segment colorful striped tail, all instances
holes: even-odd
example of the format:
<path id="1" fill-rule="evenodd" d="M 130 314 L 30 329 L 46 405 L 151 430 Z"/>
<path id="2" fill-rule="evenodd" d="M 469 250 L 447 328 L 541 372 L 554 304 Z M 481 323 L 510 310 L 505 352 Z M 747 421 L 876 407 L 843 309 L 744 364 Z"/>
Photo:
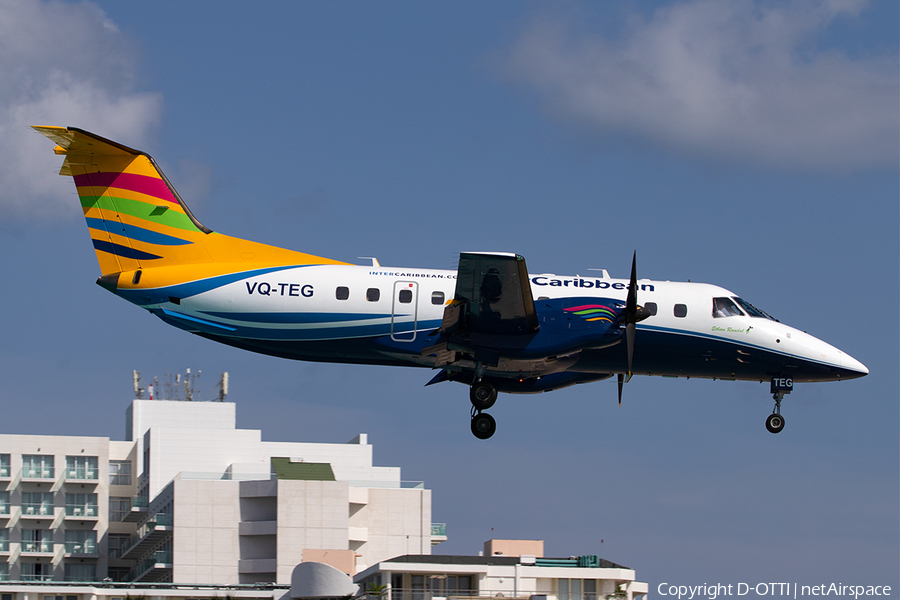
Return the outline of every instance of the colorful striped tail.
<path id="1" fill-rule="evenodd" d="M 159 267 L 194 267 L 179 270 L 175 279 L 200 278 L 233 271 L 248 270 L 262 266 L 281 266 L 311 264 L 342 264 L 336 261 L 218 234 L 205 227 L 196 219 L 151 157 L 146 154 L 77 128 L 34 126 L 36 130 L 56 143 L 55 153 L 66 156 L 59 174 L 73 176 L 104 280 L 118 274 Z M 171 280 L 174 273 L 170 273 L 164 280 Z"/>

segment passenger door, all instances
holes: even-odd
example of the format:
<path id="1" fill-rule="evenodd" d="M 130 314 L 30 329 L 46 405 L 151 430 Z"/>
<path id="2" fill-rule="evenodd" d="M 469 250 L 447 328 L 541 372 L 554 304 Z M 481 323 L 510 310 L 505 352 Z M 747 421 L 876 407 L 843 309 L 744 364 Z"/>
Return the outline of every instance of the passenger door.
<path id="1" fill-rule="evenodd" d="M 392 303 L 391 337 L 394 341 L 407 342 L 414 341 L 416 336 L 417 317 L 418 283 L 409 281 L 396 281 L 394 285 Z"/>

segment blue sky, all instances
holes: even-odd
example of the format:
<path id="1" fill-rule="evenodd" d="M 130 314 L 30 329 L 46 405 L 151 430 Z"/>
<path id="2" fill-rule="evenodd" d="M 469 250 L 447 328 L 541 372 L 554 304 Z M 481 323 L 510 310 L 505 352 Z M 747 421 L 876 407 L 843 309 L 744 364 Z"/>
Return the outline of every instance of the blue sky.
<path id="1" fill-rule="evenodd" d="M 0 1 L 0 231 L 3 333 L 0 349 L 0 432 L 122 436 L 132 368 L 153 376 L 202 368 L 201 396 L 212 397 L 219 372 L 228 370 L 241 427 L 262 429 L 267 440 L 344 441 L 367 431 L 379 465 L 402 466 L 405 479 L 424 480 L 434 492 L 434 521 L 448 523 L 449 540 L 434 551 L 474 554 L 488 538 L 544 538 L 548 555 L 596 554 L 633 568 L 650 584 L 775 581 L 865 583 L 900 586 L 900 412 L 898 408 L 900 249 L 898 197 L 898 4 L 894 2 L 508 2 L 83 3 Z M 29 124 L 78 126 L 153 154 L 202 223 L 217 231 L 342 260 L 375 255 L 384 265 L 452 268 L 461 250 L 515 251 L 525 256 L 531 271 L 571 274 L 598 267 L 625 278 L 635 249 L 640 277 L 711 282 L 727 287 L 777 317 L 852 354 L 872 370 L 868 377 L 847 383 L 802 385 L 784 401 L 785 431 L 774 437 L 763 426 L 772 404 L 767 384 L 634 378 L 619 409 L 613 380 L 537 396 L 502 396 L 492 412 L 500 424 L 494 439 L 480 443 L 469 434 L 467 389 L 454 383 L 424 388 L 429 371 L 290 362 L 229 349 L 169 327 L 93 284 L 99 273 L 71 181 L 55 175 L 60 160 Z"/>

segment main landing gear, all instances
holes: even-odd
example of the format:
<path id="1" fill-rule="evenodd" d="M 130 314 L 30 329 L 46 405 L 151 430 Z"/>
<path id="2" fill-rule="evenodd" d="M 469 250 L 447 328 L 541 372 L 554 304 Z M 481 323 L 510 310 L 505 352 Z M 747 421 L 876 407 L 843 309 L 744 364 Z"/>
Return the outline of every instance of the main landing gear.
<path id="1" fill-rule="evenodd" d="M 498 393 L 496 388 L 492 384 L 482 381 L 477 381 L 470 387 L 470 400 L 472 404 L 471 419 L 471 430 L 474 436 L 482 440 L 490 438 L 496 432 L 496 422 L 492 416 L 483 411 L 493 406 L 496 401 Z"/>

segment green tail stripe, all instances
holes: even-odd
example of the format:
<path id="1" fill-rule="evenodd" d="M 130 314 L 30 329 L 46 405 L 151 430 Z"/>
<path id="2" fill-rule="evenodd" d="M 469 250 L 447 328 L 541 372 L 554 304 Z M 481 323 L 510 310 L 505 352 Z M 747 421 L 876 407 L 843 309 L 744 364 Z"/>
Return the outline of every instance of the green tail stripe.
<path id="1" fill-rule="evenodd" d="M 156 205 L 136 200 L 103 196 L 81 196 L 80 200 L 83 208 L 87 209 L 96 207 L 102 210 L 109 210 L 122 213 L 140 219 L 147 221 L 152 224 L 162 225 L 182 230 L 195 232 L 199 231 L 187 215 L 171 208 Z"/>

